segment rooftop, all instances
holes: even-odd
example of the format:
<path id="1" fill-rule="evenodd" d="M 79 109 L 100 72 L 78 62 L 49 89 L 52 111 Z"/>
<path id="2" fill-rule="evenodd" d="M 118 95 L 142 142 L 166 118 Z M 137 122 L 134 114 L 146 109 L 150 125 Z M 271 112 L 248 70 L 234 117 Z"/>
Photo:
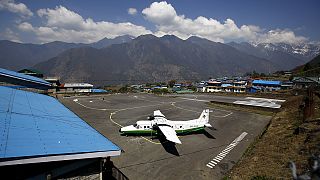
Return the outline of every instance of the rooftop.
<path id="1" fill-rule="evenodd" d="M 40 78 L 35 77 L 23 74 L 24 73 L 19 73 L 12 71 L 6 69 L 0 68 L 0 76 L 3 76 L 9 78 L 15 79 L 19 81 L 24 81 L 33 83 L 41 85 L 50 86 L 52 84 Z"/>
<path id="2" fill-rule="evenodd" d="M 21 73 L 28 72 L 28 73 L 37 74 L 43 74 L 41 71 L 33 69 L 23 69 L 17 72 Z"/>
<path id="3" fill-rule="evenodd" d="M 94 129 L 54 98 L 48 96 L 35 93 L 8 88 L 0 86 L 0 166 L 8 165 L 34 163 L 55 161 L 77 159 L 94 158 L 120 155 L 121 151 L 119 147 L 114 144 Z"/>
<path id="4" fill-rule="evenodd" d="M 222 84 L 221 87 L 232 87 L 232 85 L 230 84 Z"/>
<path id="5" fill-rule="evenodd" d="M 281 85 L 281 81 L 276 81 L 262 80 L 253 80 L 253 82 L 251 83 L 255 84 L 259 84 L 274 85 Z"/>
<path id="6" fill-rule="evenodd" d="M 68 88 L 73 88 L 82 87 L 86 87 L 93 88 L 93 85 L 88 83 L 65 83 L 63 86 L 63 87 Z"/>

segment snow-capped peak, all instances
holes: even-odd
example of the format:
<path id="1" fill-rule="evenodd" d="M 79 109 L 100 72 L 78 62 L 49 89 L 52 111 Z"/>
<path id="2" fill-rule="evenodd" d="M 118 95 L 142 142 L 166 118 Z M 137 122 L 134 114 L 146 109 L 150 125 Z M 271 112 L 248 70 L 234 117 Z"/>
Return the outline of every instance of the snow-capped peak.
<path id="1" fill-rule="evenodd" d="M 296 44 L 276 43 L 256 43 L 250 42 L 250 43 L 252 46 L 261 48 L 265 49 L 269 51 L 279 51 L 283 52 L 288 53 L 294 56 L 302 56 L 307 58 L 305 59 L 309 59 L 314 57 L 319 54 L 320 54 L 320 44 L 314 43 L 304 43 Z"/>

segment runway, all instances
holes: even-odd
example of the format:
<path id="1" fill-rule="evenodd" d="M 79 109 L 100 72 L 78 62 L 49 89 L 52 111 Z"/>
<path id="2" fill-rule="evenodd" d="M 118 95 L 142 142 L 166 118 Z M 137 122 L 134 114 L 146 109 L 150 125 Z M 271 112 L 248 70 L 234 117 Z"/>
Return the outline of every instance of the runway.
<path id="1" fill-rule="evenodd" d="M 240 158 L 255 137 L 259 135 L 270 120 L 270 116 L 261 115 L 245 112 L 222 109 L 213 109 L 208 103 L 211 99 L 216 97 L 208 95 L 204 96 L 189 95 L 167 96 L 159 96 L 141 93 L 143 94 L 116 94 L 101 96 L 87 96 L 79 97 L 61 98 L 60 101 L 105 136 L 121 147 L 125 151 L 118 157 L 112 158 L 115 165 L 127 176 L 131 179 L 220 179 L 225 175 Z M 206 129 L 206 133 L 178 136 L 182 144 L 176 145 L 166 142 L 160 142 L 157 138 L 136 136 L 121 136 L 118 131 L 120 127 L 133 124 L 139 120 L 146 120 L 149 115 L 153 114 L 153 110 L 159 110 L 170 120 L 186 120 L 198 118 L 202 110 L 208 108 L 211 110 L 210 117 L 210 124 L 214 126 L 215 130 Z M 225 101 L 237 101 L 232 97 L 226 97 Z M 218 98 L 223 100 L 223 96 Z"/>

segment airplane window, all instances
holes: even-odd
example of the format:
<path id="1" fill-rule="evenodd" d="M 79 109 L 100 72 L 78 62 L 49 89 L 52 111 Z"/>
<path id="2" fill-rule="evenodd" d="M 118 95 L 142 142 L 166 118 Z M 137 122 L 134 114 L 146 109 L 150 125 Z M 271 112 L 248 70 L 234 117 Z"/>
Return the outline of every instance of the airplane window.
<path id="1" fill-rule="evenodd" d="M 182 128 L 182 126 L 179 127 Z"/>
<path id="2" fill-rule="evenodd" d="M 135 124 L 132 126 L 137 127 L 137 124 Z"/>

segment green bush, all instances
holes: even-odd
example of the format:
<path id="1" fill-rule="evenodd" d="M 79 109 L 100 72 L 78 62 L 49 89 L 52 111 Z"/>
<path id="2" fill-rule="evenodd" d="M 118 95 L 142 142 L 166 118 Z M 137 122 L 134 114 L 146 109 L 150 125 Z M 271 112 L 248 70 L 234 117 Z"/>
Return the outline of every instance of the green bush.
<path id="1" fill-rule="evenodd" d="M 160 89 L 156 89 L 152 90 L 153 93 L 158 94 L 165 94 L 169 93 L 169 90 L 166 88 L 162 89 L 158 88 Z"/>

